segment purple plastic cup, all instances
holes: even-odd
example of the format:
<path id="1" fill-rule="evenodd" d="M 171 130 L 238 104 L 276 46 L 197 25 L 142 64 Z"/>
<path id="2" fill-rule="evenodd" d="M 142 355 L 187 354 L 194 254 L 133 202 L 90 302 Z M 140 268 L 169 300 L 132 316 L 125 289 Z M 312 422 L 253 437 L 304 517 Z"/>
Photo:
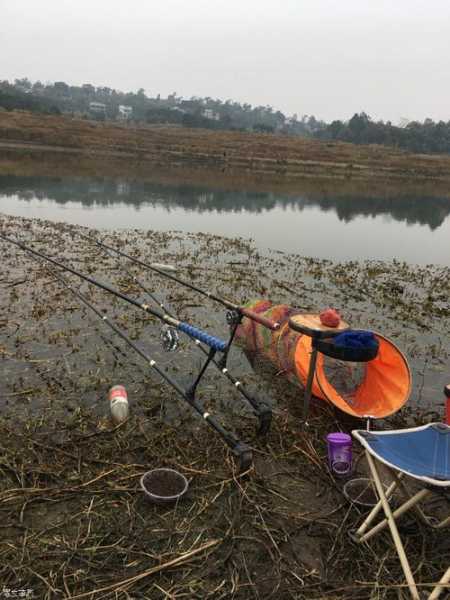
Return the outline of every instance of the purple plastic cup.
<path id="1" fill-rule="evenodd" d="M 346 476 L 350 474 L 352 470 L 352 439 L 350 435 L 343 433 L 331 433 L 326 436 L 328 448 L 328 459 L 330 468 L 333 474 L 337 476 Z"/>

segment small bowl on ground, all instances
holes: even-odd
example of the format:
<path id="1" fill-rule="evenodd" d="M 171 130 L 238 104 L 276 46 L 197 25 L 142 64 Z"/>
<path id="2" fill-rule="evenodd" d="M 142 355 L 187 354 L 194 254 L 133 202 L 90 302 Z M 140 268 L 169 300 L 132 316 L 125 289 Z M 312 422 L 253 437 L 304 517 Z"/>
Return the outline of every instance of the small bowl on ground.
<path id="1" fill-rule="evenodd" d="M 374 507 L 378 503 L 378 498 L 374 488 L 374 485 L 371 479 L 367 478 L 354 478 L 347 481 L 343 487 L 343 493 L 348 501 L 359 506 L 370 508 Z"/>
<path id="2" fill-rule="evenodd" d="M 152 502 L 158 504 L 168 504 L 176 502 L 184 496 L 188 489 L 189 483 L 185 476 L 176 470 L 168 468 L 158 468 L 147 472 L 140 478 L 140 485 L 146 496 Z"/>

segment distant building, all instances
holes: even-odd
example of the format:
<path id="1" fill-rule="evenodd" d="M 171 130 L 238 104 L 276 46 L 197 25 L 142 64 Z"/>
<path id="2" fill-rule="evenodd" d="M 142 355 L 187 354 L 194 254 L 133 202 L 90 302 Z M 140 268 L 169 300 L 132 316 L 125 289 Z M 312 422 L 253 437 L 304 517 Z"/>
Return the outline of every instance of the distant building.
<path id="1" fill-rule="evenodd" d="M 118 119 L 123 120 L 127 120 L 132 118 L 133 114 L 133 109 L 131 106 L 127 105 L 119 105 L 118 110 Z"/>
<path id="2" fill-rule="evenodd" d="M 218 121 L 220 120 L 220 114 L 212 109 L 204 109 L 202 113 L 203 116 L 208 119 Z"/>
<path id="3" fill-rule="evenodd" d="M 96 102 L 90 102 L 89 105 L 89 111 L 92 115 L 96 117 L 103 118 L 106 116 L 106 106 L 104 103 Z"/>

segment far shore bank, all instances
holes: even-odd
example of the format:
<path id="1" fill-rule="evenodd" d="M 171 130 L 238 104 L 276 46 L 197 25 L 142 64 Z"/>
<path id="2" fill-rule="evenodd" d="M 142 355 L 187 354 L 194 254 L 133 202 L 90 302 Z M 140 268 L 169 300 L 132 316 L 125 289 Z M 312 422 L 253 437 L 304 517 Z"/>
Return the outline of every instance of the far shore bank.
<path id="1" fill-rule="evenodd" d="M 233 189 L 242 188 L 295 194 L 312 188 L 326 190 L 337 187 L 365 195 L 393 191 L 412 191 L 427 194 L 450 195 L 450 156 L 409 154 L 396 149 L 379 146 L 358 146 L 346 143 L 324 142 L 310 139 L 226 131 L 214 131 L 163 126 L 130 127 L 55 116 L 45 116 L 22 112 L 0 113 L 0 175 L 91 176 L 116 177 L 158 181 L 175 181 Z"/>

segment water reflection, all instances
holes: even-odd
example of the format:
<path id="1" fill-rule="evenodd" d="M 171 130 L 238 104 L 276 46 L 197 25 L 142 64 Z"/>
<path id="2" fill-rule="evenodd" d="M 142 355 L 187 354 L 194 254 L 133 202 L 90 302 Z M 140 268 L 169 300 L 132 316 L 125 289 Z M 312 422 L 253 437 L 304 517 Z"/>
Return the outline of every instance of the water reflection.
<path id="1" fill-rule="evenodd" d="M 191 185 L 153 183 L 137 181 L 79 178 L 58 178 L 2 176 L 0 180 L 0 211 L 12 215 L 38 218 L 100 228 L 129 228 L 202 232 L 231 237 L 252 238 L 259 249 L 276 249 L 303 255 L 337 260 L 364 259 L 403 260 L 410 263 L 450 265 L 450 200 L 444 197 L 406 193 L 368 195 L 366 191 L 349 193 L 342 183 L 335 182 L 333 192 L 320 190 L 316 185 L 309 184 L 304 193 L 295 196 L 251 191 L 227 191 Z"/>
<path id="2" fill-rule="evenodd" d="M 323 212 L 334 211 L 339 221 L 347 223 L 358 217 L 370 217 L 385 216 L 410 225 L 417 224 L 426 225 L 432 230 L 439 228 L 450 214 L 450 202 L 448 198 L 432 196 L 416 196 L 409 194 L 390 196 L 367 196 L 319 193 L 294 197 L 264 192 L 211 190 L 189 185 L 163 185 L 145 182 L 98 179 L 0 176 L 0 195 L 8 197 L 15 196 L 22 200 L 50 200 L 62 205 L 72 202 L 79 202 L 86 207 L 110 207 L 118 203 L 125 203 L 137 210 L 144 206 L 151 206 L 169 210 L 178 208 L 199 213 L 215 211 L 219 213 L 226 212 L 247 212 L 257 214 L 278 209 L 302 211 L 308 207 L 317 207 Z"/>

